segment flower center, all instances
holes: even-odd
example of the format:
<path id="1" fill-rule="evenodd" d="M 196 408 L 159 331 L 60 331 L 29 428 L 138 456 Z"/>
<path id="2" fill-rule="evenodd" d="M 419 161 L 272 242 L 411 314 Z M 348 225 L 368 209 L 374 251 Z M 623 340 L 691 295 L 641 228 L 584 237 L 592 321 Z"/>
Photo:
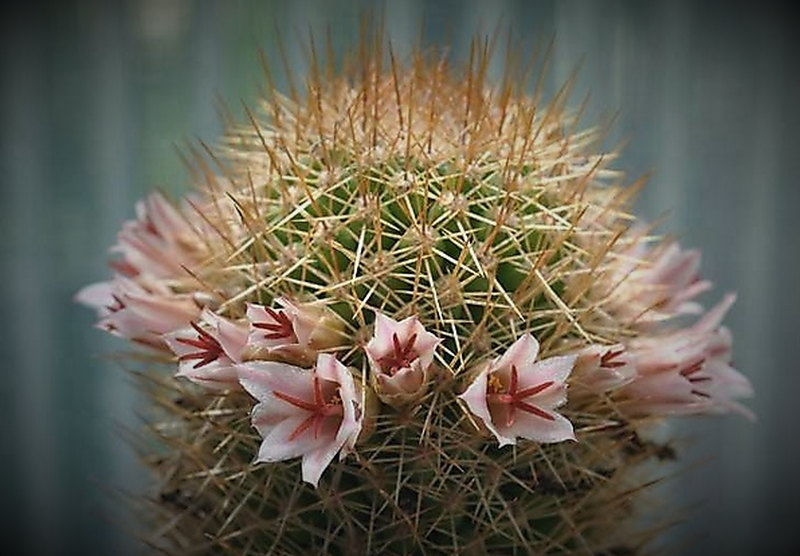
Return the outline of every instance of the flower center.
<path id="1" fill-rule="evenodd" d="M 326 397 L 323 392 L 319 377 L 315 375 L 313 379 L 314 401 L 310 402 L 279 391 L 273 390 L 273 395 L 279 399 L 293 406 L 311 413 L 292 431 L 288 438 L 290 442 L 295 440 L 309 429 L 313 429 L 314 439 L 318 438 L 326 418 L 343 416 L 344 410 L 341 398 L 337 390 Z"/>
<path id="2" fill-rule="evenodd" d="M 225 353 L 221 345 L 216 339 L 194 322 L 190 322 L 191 326 L 198 333 L 198 338 L 176 338 L 177 342 L 190 346 L 198 348 L 199 351 L 182 355 L 178 359 L 179 361 L 192 360 L 198 360 L 193 367 L 194 369 L 210 364 Z"/>
<path id="3" fill-rule="evenodd" d="M 506 426 L 512 426 L 515 421 L 517 409 L 549 421 L 555 421 L 555 417 L 549 413 L 525 400 L 545 390 L 552 385 L 555 381 L 546 381 L 534 386 L 520 390 L 517 366 L 512 365 L 509 387 L 504 391 L 504 385 L 502 379 L 496 372 L 489 375 L 487 382 L 487 401 L 491 404 L 501 406 L 506 412 Z"/>
<path id="4" fill-rule="evenodd" d="M 291 321 L 284 311 L 279 310 L 277 311 L 270 308 L 264 308 L 273 321 L 272 323 L 266 322 L 261 322 L 253 323 L 253 327 L 267 331 L 263 334 L 267 340 L 285 340 L 289 343 L 297 343 L 297 338 Z"/>
<path id="5" fill-rule="evenodd" d="M 402 345 L 396 332 L 392 334 L 392 342 L 393 346 L 391 351 L 379 359 L 378 362 L 382 370 L 392 376 L 401 369 L 410 367 L 412 362 L 420 356 L 414 348 L 417 337 L 416 333 L 410 335 L 404 346 Z"/>
<path id="6" fill-rule="evenodd" d="M 609 369 L 613 369 L 621 367 L 625 365 L 625 362 L 618 359 L 620 355 L 624 354 L 624 349 L 620 349 L 616 351 L 609 349 L 601 356 L 599 366 L 603 368 Z"/>

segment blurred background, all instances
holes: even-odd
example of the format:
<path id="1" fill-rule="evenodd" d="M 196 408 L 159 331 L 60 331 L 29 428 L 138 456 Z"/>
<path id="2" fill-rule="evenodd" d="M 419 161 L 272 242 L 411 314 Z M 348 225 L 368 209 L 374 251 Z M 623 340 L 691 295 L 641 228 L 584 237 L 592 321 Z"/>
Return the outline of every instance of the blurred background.
<path id="1" fill-rule="evenodd" d="M 180 194 L 189 183 L 176 149 L 199 139 L 213 144 L 223 127 L 217 111 L 219 98 L 240 115 L 240 101 L 253 105 L 262 82 L 257 50 L 277 62 L 274 28 L 279 27 L 287 43 L 289 63 L 301 74 L 306 66 L 296 41 L 330 31 L 337 50 L 356 43 L 361 10 L 381 5 L 375 2 L 307 0 L 291 2 L 150 0 L 6 3 L 0 10 L 0 357 L 4 371 L 0 408 L 4 431 L 0 478 L 3 542 L 25 555 L 136 554 L 112 491 L 145 489 L 147 480 L 119 431 L 136 424 L 140 400 L 124 372 L 109 357 L 124 344 L 93 328 L 94 314 L 71 301 L 80 286 L 109 277 L 106 255 L 123 220 L 133 216 L 134 202 L 155 187 Z M 676 427 L 691 440 L 678 465 L 691 468 L 667 484 L 662 494 L 691 511 L 665 544 L 671 554 L 796 555 L 800 549 L 800 436 L 796 428 L 800 374 L 797 363 L 800 268 L 800 159 L 797 136 L 800 120 L 796 27 L 786 12 L 769 3 L 654 1 L 407 1 L 385 2 L 386 29 L 400 55 L 416 44 L 448 46 L 454 59 L 464 59 L 472 35 L 508 25 L 526 48 L 555 38 L 550 86 L 560 85 L 580 63 L 574 103 L 591 93 L 583 121 L 588 126 L 617 115 L 608 140 L 628 142 L 617 165 L 632 178 L 654 171 L 638 203 L 639 215 L 652 220 L 668 212 L 663 230 L 673 232 L 684 246 L 703 249 L 703 273 L 717 285 L 704 300 L 709 306 L 731 289 L 740 295 L 727 320 L 735 338 L 736 366 L 751 378 L 758 395 L 750 404 L 760 418 L 755 425 L 737 417 L 681 420 Z"/>

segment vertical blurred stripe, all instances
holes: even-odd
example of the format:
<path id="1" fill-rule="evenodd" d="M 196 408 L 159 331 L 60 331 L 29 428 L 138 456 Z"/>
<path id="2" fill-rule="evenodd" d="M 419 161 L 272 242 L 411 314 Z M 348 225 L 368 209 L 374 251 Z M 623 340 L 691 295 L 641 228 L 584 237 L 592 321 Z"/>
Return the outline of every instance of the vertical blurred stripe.
<path id="1" fill-rule="evenodd" d="M 774 546 L 788 546 L 792 538 L 800 539 L 797 532 L 787 531 L 779 525 L 788 520 L 779 514 L 788 508 L 797 518 L 797 498 L 800 488 L 796 473 L 800 466 L 800 446 L 795 442 L 783 449 L 783 436 L 776 425 L 784 420 L 794 396 L 788 391 L 798 386 L 796 361 L 781 355 L 794 351 L 794 345 L 780 345 L 780 329 L 788 325 L 788 313 L 798 310 L 797 291 L 781 291 L 779 274 L 791 273 L 797 287 L 800 226 L 796 225 L 799 195 L 797 177 L 787 181 L 785 159 L 790 156 L 796 160 L 796 132 L 787 121 L 787 102 L 796 103 L 798 98 L 786 92 L 792 89 L 786 69 L 795 65 L 792 54 L 784 50 L 783 36 L 773 41 L 762 40 L 776 31 L 770 20 L 761 18 L 753 27 L 754 34 L 763 39 L 753 44 L 754 76 L 753 108 L 750 135 L 746 140 L 747 164 L 742 195 L 744 208 L 741 221 L 747 229 L 735 269 L 739 291 L 739 328 L 742 332 L 738 361 L 742 369 L 751 369 L 754 374 L 761 423 L 754 434 L 732 436 L 725 447 L 731 456 L 726 462 L 726 484 L 737 486 L 725 493 L 725 504 L 732 509 L 732 523 L 745 524 L 758 512 L 760 523 L 776 523 Z M 755 552 L 764 550 L 763 528 L 731 527 L 727 550 L 734 551 L 740 546 Z M 791 229 L 780 225 L 779 215 L 781 203 L 792 206 L 794 224 Z M 787 189 L 794 191 L 795 204 L 788 198 Z M 786 485 L 782 485 L 781 472 L 787 474 Z M 796 543 L 793 550 L 800 551 Z"/>
<path id="2" fill-rule="evenodd" d="M 14 184 L 14 195 L 4 195 L 3 290 L 14 293 L 6 298 L 4 311 L 14 320 L 5 322 L 2 329 L 5 344 L 3 369 L 11 386 L 11 391 L 4 403 L 12 429 L 8 431 L 15 442 L 4 461 L 11 463 L 10 475 L 6 476 L 16 507 L 4 509 L 4 516 L 11 515 L 13 524 L 21 519 L 24 524 L 37 523 L 41 534 L 29 540 L 33 553 L 48 553 L 57 547 L 62 535 L 58 510 L 62 494 L 57 472 L 59 461 L 57 433 L 53 426 L 53 407 L 60 402 L 51 374 L 57 359 L 53 349 L 58 326 L 50 309 L 47 291 L 47 262 L 52 255 L 53 244 L 47 240 L 48 226 L 42 224 L 48 213 L 43 204 L 49 195 L 48 184 L 53 177 L 48 124 L 49 109 L 44 45 L 33 35 L 21 31 L 42 24 L 35 13 L 26 13 L 26 20 L 6 21 L 4 31 L 2 94 L 2 172 L 10 184 Z"/>
<path id="3" fill-rule="evenodd" d="M 96 233 L 92 239 L 91 251 L 105 256 L 123 220 L 132 216 L 136 182 L 140 176 L 136 163 L 141 131 L 137 122 L 136 98 L 131 73 L 135 66 L 132 62 L 131 14 L 115 3 L 97 2 L 85 15 L 86 34 L 81 39 L 86 42 L 89 64 L 85 75 L 91 99 L 83 116 L 87 134 L 77 137 L 86 153 L 93 158 L 91 179 L 86 183 L 75 185 L 96 200 L 97 211 L 90 216 Z M 130 492 L 142 487 L 141 472 L 131 450 L 120 438 L 121 427 L 132 427 L 138 407 L 136 394 L 115 364 L 101 359 L 99 371 L 85 388 L 96 401 L 97 409 L 105 423 L 92 433 L 104 440 L 96 456 L 101 458 L 106 469 L 101 471 L 90 469 L 85 471 L 91 478 L 76 477 L 71 495 L 81 495 L 74 490 L 78 481 L 89 482 L 83 486 L 108 494 L 117 488 Z M 125 513 L 110 500 L 99 499 L 88 508 L 97 523 L 105 522 L 106 532 L 93 542 L 83 534 L 70 540 L 75 545 L 122 556 L 131 555 L 131 541 L 123 536 Z M 112 338 L 99 338 L 92 355 L 97 357 L 119 348 L 119 343 Z M 96 280 L 104 279 L 110 274 L 103 257 L 94 258 L 87 250 L 87 255 L 100 264 Z M 67 369 L 55 368 L 53 372 L 62 373 Z M 68 506 L 62 504 L 62 511 L 66 513 Z"/>

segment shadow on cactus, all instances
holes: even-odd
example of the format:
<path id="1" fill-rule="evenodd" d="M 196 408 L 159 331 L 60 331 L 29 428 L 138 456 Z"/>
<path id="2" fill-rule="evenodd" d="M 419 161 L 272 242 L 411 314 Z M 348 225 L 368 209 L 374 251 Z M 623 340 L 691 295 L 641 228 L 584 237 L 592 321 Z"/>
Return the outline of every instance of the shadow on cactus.
<path id="1" fill-rule="evenodd" d="M 155 407 L 141 446 L 158 480 L 158 491 L 146 501 L 151 545 L 169 554 L 629 554 L 644 552 L 659 529 L 639 527 L 636 500 L 654 481 L 648 463 L 670 455 L 670 446 L 644 439 L 643 428 L 669 415 L 735 413 L 752 416 L 737 400 L 752 394 L 750 383 L 731 366 L 731 336 L 721 323 L 734 295 L 707 311 L 695 301 L 711 284 L 699 278 L 699 252 L 684 250 L 629 214 L 639 183 L 624 185 L 621 174 L 607 166 L 615 153 L 600 153 L 597 130 L 578 131 L 577 115 L 566 108 L 569 86 L 542 101 L 542 80 L 529 94 L 524 69 L 509 62 L 505 79 L 493 84 L 486 77 L 491 49 L 476 41 L 466 67 L 456 69 L 436 53 L 417 53 L 401 62 L 378 36 L 338 72 L 314 59 L 303 91 L 283 96 L 273 89 L 243 124 L 232 125 L 214 154 L 196 159 L 197 190 L 177 204 L 154 192 L 137 206 L 137 219 L 124 224 L 117 241 L 112 280 L 86 287 L 76 298 L 98 311 L 100 328 L 137 344 L 164 362 L 135 375 Z"/>

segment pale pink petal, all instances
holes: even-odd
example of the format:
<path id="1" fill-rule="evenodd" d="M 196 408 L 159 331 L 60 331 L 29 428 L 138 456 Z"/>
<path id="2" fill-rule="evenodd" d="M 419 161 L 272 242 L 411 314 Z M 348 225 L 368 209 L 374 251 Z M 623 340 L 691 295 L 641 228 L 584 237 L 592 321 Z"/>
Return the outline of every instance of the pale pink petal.
<path id="1" fill-rule="evenodd" d="M 241 362 L 241 356 L 248 339 L 249 331 L 246 326 L 234 322 L 208 310 L 202 312 L 202 319 L 212 325 L 214 329 L 214 336 L 220 343 L 224 350 L 226 355 L 234 362 Z"/>
<path id="2" fill-rule="evenodd" d="M 457 396 L 465 402 L 470 412 L 480 419 L 493 434 L 502 442 L 500 434 L 492 423 L 492 417 L 487 402 L 487 383 L 489 372 L 489 367 L 487 366 L 478 373 L 464 392 Z"/>
<path id="3" fill-rule="evenodd" d="M 678 372 L 663 372 L 639 377 L 623 389 L 624 395 L 632 401 L 628 405 L 645 413 L 666 414 L 672 414 L 683 411 L 684 406 L 694 406 L 698 399 L 692 392 L 693 388 L 690 382 Z"/>
<path id="4" fill-rule="evenodd" d="M 555 383 L 542 391 L 535 396 L 530 398 L 531 403 L 539 408 L 547 410 L 557 408 L 563 405 L 567 402 L 567 391 L 566 387 L 562 382 L 561 384 Z"/>
<path id="5" fill-rule="evenodd" d="M 86 286 L 77 292 L 74 297 L 75 301 L 92 308 L 98 309 L 103 313 L 107 312 L 107 307 L 112 306 L 115 302 L 113 295 L 116 291 L 116 282 L 112 281 L 105 281 L 92 284 Z"/>
<path id="6" fill-rule="evenodd" d="M 737 297 L 735 293 L 727 293 L 724 297 L 718 304 L 707 312 L 691 329 L 696 333 L 709 333 L 718 328 L 728 311 L 735 302 Z"/>
<path id="7" fill-rule="evenodd" d="M 710 358 L 730 363 L 732 359 L 732 354 L 733 340 L 732 335 L 729 329 L 725 327 L 721 327 L 712 334 L 707 346 L 707 353 Z"/>
<path id="8" fill-rule="evenodd" d="M 373 337 L 368 343 L 366 347 L 367 352 L 376 360 L 393 350 L 393 342 L 392 337 L 398 330 L 399 323 L 393 319 L 379 312 L 376 311 Z"/>
<path id="9" fill-rule="evenodd" d="M 353 447 L 362 427 L 361 393 L 355 382 L 352 374 L 349 369 L 340 362 L 331 354 L 319 354 L 317 360 L 316 371 L 319 377 L 339 384 L 339 393 L 343 406 L 344 414 L 337 435 L 337 443 L 341 443 L 339 449 L 344 448 L 341 453 L 341 458 Z"/>
<path id="10" fill-rule="evenodd" d="M 174 296 L 168 297 L 129 293 L 122 297 L 125 307 L 125 311 L 118 311 L 108 317 L 113 322 L 117 315 L 132 315 L 132 320 L 127 323 L 138 332 L 145 332 L 155 334 L 165 334 L 187 326 L 190 322 L 195 320 L 199 317 L 201 310 L 191 298 Z"/>
<path id="11" fill-rule="evenodd" d="M 542 443 L 554 443 L 569 440 L 576 440 L 573 427 L 570 421 L 559 413 L 542 408 L 553 417 L 552 421 L 521 411 L 515 412 L 515 419 L 511 427 L 502 427 L 502 433 L 504 437 L 515 439 L 519 437 Z"/>
<path id="12" fill-rule="evenodd" d="M 520 384 L 521 388 L 525 388 L 536 385 L 543 382 L 551 381 L 557 384 L 563 384 L 571 373 L 578 355 L 572 354 L 570 355 L 556 356 L 541 360 L 535 363 L 534 368 L 531 372 L 525 373 L 520 376 Z"/>
<path id="13" fill-rule="evenodd" d="M 311 332 L 309 325 L 313 326 L 314 323 L 303 322 L 298 324 L 298 320 L 300 313 L 298 306 L 289 299 L 285 297 L 278 297 L 275 301 L 289 317 L 292 322 L 294 331 L 299 344 L 307 345 Z"/>
<path id="14" fill-rule="evenodd" d="M 377 379 L 381 387 L 381 392 L 390 395 L 413 394 L 419 391 L 423 387 L 426 376 L 418 364 L 411 367 L 404 368 L 399 370 L 393 375 L 382 373 L 377 374 Z"/>
<path id="15" fill-rule="evenodd" d="M 681 314 L 700 314 L 703 310 L 702 306 L 698 303 L 688 301 L 711 289 L 713 286 L 712 282 L 705 280 L 699 280 L 692 283 L 681 291 L 676 294 L 677 297 L 680 304 L 679 306 Z"/>
<path id="16" fill-rule="evenodd" d="M 304 434 L 296 440 L 289 440 L 294 431 L 303 423 L 305 417 L 301 415 L 294 415 L 284 418 L 274 425 L 259 427 L 256 414 L 260 404 L 254 408 L 253 423 L 262 435 L 262 441 L 255 462 L 276 462 L 303 456 L 312 451 L 318 449 L 320 444 L 325 444 L 325 438 L 322 434 L 317 440 L 311 434 Z"/>
<path id="17" fill-rule="evenodd" d="M 346 439 L 341 438 L 337 435 L 336 441 L 321 444 L 315 449 L 307 451 L 303 456 L 301 468 L 303 480 L 316 487 L 321 476 L 324 471 L 333 460 L 337 453 L 340 453 L 340 457 L 344 457 L 343 449 L 346 443 Z M 320 435 L 327 437 L 331 436 L 331 431 L 329 430 Z"/>
<path id="18" fill-rule="evenodd" d="M 703 370 L 703 374 L 711 379 L 711 390 L 709 393 L 716 399 L 748 398 L 754 396 L 754 390 L 749 380 L 743 375 L 735 369 L 726 363 L 720 360 L 708 360 Z"/>
<path id="19" fill-rule="evenodd" d="M 261 400 L 272 398 L 275 389 L 298 398 L 305 398 L 309 391 L 309 371 L 285 363 L 268 361 L 252 361 L 236 365 L 240 384 L 255 398 Z"/>
<path id="20" fill-rule="evenodd" d="M 233 363 L 229 361 L 220 362 L 216 361 L 200 367 L 195 367 L 192 361 L 187 361 L 179 363 L 179 369 L 175 376 L 184 377 L 201 386 L 212 389 L 225 390 L 238 387 L 238 373 Z"/>
<path id="21" fill-rule="evenodd" d="M 419 354 L 419 361 L 421 370 L 427 370 L 433 362 L 435 350 L 441 340 L 433 334 L 425 330 L 423 326 L 414 318 L 414 328 L 412 333 L 416 333 L 415 349 Z"/>
<path id="22" fill-rule="evenodd" d="M 504 353 L 494 365 L 495 369 L 510 370 L 513 364 L 520 370 L 524 367 L 529 367 L 534 363 L 539 351 L 539 342 L 530 334 L 524 334 Z"/>
<path id="23" fill-rule="evenodd" d="M 668 285 L 680 285 L 690 283 L 696 276 L 700 266 L 701 254 L 699 250 L 695 249 L 681 252 L 679 245 L 675 243 L 671 243 L 661 254 L 658 258 L 650 273 L 649 278 L 655 282 Z"/>

